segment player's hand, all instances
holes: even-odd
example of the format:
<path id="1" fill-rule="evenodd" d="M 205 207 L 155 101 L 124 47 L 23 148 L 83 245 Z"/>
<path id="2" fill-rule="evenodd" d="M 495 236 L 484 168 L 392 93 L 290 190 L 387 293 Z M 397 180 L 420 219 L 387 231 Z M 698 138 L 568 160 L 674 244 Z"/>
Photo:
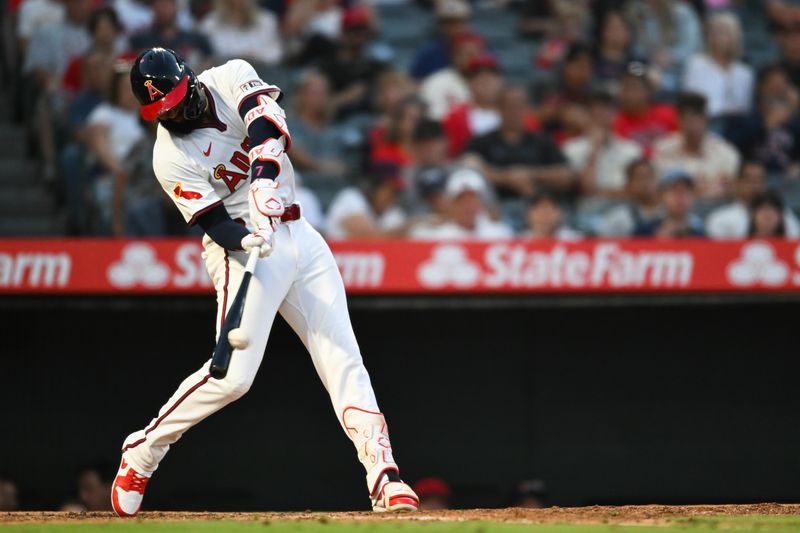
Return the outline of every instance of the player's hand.
<path id="1" fill-rule="evenodd" d="M 272 180 L 264 179 L 256 179 L 251 184 L 249 190 L 249 210 L 251 223 L 260 230 L 267 228 L 274 230 L 284 212 L 284 205 L 278 193 L 278 184 Z"/>
<path id="2" fill-rule="evenodd" d="M 269 256 L 273 249 L 273 240 L 274 232 L 270 229 L 265 230 L 257 230 L 256 232 L 249 234 L 242 238 L 241 243 L 242 248 L 249 253 L 254 247 L 260 247 L 260 251 L 259 256 L 262 258 Z"/>

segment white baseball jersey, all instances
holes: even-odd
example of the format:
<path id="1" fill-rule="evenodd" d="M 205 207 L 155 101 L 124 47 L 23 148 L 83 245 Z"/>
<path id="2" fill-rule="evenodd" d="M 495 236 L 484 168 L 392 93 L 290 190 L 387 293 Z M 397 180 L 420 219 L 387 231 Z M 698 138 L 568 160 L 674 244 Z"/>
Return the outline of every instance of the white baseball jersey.
<path id="1" fill-rule="evenodd" d="M 172 445 L 190 428 L 247 392 L 262 362 L 274 318 L 279 311 L 310 352 L 313 363 L 330 397 L 340 424 L 352 442 L 365 469 L 367 485 L 375 507 L 386 480 L 385 471 L 397 469 L 392 453 L 385 417 L 380 411 L 350 322 L 344 286 L 334 257 L 321 235 L 303 217 L 278 224 L 274 235 L 274 248 L 270 256 L 257 261 L 248 290 L 239 328 L 249 343 L 243 348 L 234 350 L 226 378 L 211 379 L 207 362 L 182 382 L 174 394 L 148 426 L 127 436 L 123 449 L 123 461 L 139 472 L 154 472 Z M 154 165 L 159 181 L 188 221 L 222 201 L 232 218 L 248 218 L 249 163 L 246 131 L 237 107 L 244 98 L 260 91 L 276 96 L 276 88 L 261 82 L 247 62 L 235 60 L 198 76 L 211 94 L 210 104 L 219 121 L 180 137 L 159 126 Z M 206 235 L 203 258 L 216 290 L 218 304 L 217 321 L 219 333 L 244 276 L 247 252 L 223 249 Z M 287 205 L 294 202 L 294 175 L 287 155 L 278 153 L 280 168 L 278 189 Z M 273 100 L 267 99 L 274 113 L 266 116 L 281 130 L 288 149 L 290 141 L 282 109 Z"/>
<path id="2" fill-rule="evenodd" d="M 188 223 L 193 223 L 199 215 L 222 203 L 233 220 L 239 218 L 249 224 L 248 206 L 249 162 L 248 152 L 251 148 L 244 123 L 239 113 L 239 106 L 244 99 L 255 94 L 269 94 L 268 105 L 273 108 L 267 118 L 273 122 L 283 134 L 282 138 L 286 150 L 290 148 L 291 141 L 283 109 L 276 102 L 280 89 L 261 80 L 251 65 L 245 61 L 236 59 L 198 74 L 198 80 L 206 87 L 211 110 L 216 119 L 189 133 L 181 135 L 172 133 L 162 126 L 158 127 L 153 160 L 155 174 L 160 184 L 176 205 Z M 285 205 L 295 203 L 294 174 L 289 158 L 285 154 L 280 161 L 280 172 L 276 179 L 279 184 L 278 190 Z"/>

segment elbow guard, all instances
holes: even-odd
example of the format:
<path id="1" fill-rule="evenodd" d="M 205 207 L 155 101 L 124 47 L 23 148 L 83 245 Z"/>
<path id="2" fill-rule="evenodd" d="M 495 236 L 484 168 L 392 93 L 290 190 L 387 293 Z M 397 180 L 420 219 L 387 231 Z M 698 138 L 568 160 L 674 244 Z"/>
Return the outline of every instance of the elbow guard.
<path id="1" fill-rule="evenodd" d="M 243 117 L 244 123 L 250 137 L 252 146 L 264 143 L 269 137 L 279 138 L 283 138 L 285 145 L 285 150 L 289 150 L 291 146 L 291 138 L 287 128 L 285 114 L 283 110 L 270 96 L 262 95 L 256 95 L 256 105 L 248 110 Z"/>
<path id="2" fill-rule="evenodd" d="M 283 162 L 286 157 L 283 141 L 275 138 L 269 138 L 264 143 L 254 147 L 250 150 L 249 154 L 251 177 L 253 179 L 275 179 L 281 172 Z"/>
<path id="3" fill-rule="evenodd" d="M 291 141 L 286 124 L 284 111 L 271 96 L 259 94 L 245 100 L 241 109 L 243 120 L 248 132 L 252 148 L 249 153 L 251 179 L 276 179 L 285 165 L 286 153 L 290 145 Z"/>

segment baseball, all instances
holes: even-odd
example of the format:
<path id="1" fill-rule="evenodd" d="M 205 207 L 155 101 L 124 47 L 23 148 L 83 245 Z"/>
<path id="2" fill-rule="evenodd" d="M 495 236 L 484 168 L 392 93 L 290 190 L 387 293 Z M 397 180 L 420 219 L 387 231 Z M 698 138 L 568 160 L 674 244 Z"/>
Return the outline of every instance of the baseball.
<path id="1" fill-rule="evenodd" d="M 240 328 L 236 328 L 231 330 L 228 334 L 228 341 L 232 348 L 237 349 L 245 349 L 249 344 L 249 340 L 246 335 L 244 331 Z"/>

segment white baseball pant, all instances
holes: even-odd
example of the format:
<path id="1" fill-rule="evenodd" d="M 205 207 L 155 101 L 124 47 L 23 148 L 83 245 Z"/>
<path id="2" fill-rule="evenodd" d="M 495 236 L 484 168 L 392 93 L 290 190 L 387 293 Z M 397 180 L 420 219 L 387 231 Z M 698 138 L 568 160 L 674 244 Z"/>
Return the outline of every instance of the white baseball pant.
<path id="1" fill-rule="evenodd" d="M 343 283 L 332 253 L 322 237 L 303 217 L 296 221 L 279 224 L 275 236 L 275 245 L 271 256 L 259 260 L 250 284 L 241 324 L 250 341 L 246 349 L 234 350 L 227 376 L 220 381 L 209 376 L 209 361 L 182 382 L 174 394 L 147 427 L 128 436 L 123 445 L 123 456 L 137 471 L 153 472 L 169 449 L 188 429 L 246 393 L 253 382 L 261 362 L 276 313 L 280 312 L 308 349 L 315 367 L 329 395 L 340 423 L 355 445 L 360 460 L 366 469 L 368 489 L 373 492 L 384 471 L 398 468 L 392 456 L 385 419 L 381 414 L 350 323 Z M 217 335 L 228 307 L 235 296 L 244 272 L 246 252 L 228 252 L 206 237 L 204 258 L 218 295 Z"/>

